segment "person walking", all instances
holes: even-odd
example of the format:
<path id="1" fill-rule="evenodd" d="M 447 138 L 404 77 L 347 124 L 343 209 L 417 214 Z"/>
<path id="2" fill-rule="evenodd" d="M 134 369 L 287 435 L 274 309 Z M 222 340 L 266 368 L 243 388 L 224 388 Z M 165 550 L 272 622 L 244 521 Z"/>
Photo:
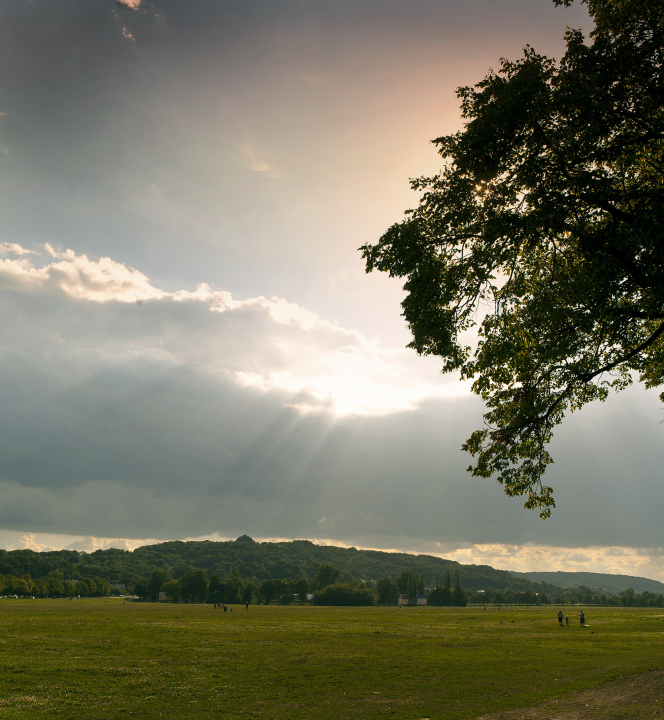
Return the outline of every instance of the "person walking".
<path id="1" fill-rule="evenodd" d="M 563 618 L 563 614 L 562 610 L 559 610 L 558 613 L 558 617 L 559 625 L 562 626 Z"/>
<path id="2" fill-rule="evenodd" d="M 579 614 L 580 619 L 580 623 L 583 627 L 585 624 L 585 614 L 583 610 L 581 610 Z"/>

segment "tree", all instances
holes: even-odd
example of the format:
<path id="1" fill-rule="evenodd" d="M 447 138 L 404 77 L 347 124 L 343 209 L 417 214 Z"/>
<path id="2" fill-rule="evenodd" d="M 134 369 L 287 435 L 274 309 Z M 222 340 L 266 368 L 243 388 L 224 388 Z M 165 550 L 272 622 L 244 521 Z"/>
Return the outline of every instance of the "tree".
<path id="1" fill-rule="evenodd" d="M 498 72 L 490 71 L 478 85 L 458 89 L 465 129 L 434 141 L 446 163 L 440 174 L 411 181 L 413 188 L 422 193 L 419 206 L 384 234 L 377 244 L 361 247 L 368 272 L 375 269 L 406 279 L 403 312 L 413 336 L 410 346 L 421 354 L 441 356 L 444 372 L 459 370 L 486 403 L 485 426 L 474 432 L 462 447 L 477 459 L 468 469 L 476 477 L 496 476 L 509 496 L 526 496 L 525 505 L 547 518 L 555 505 L 552 490 L 541 479 L 552 459 L 546 448 L 563 416 L 630 384 L 634 374 L 649 388 L 664 383 L 664 189 L 664 4 L 659 0 L 584 0 L 595 23 L 590 42 L 577 29 L 566 32 L 567 51 L 559 64 L 526 46 L 522 59 L 513 62 L 503 59 Z M 473 352 L 462 335 L 478 323 L 479 340 Z M 558 5 L 569 5 L 572 0 L 553 0 Z"/>
<path id="2" fill-rule="evenodd" d="M 375 593 L 378 605 L 385 605 L 396 604 L 398 600 L 398 587 L 388 578 L 384 578 L 379 580 L 375 588 Z"/>
<path id="3" fill-rule="evenodd" d="M 242 591 L 242 601 L 246 603 L 252 603 L 254 596 L 258 593 L 259 589 L 257 585 L 252 582 L 248 582 L 244 587 Z"/>
<path id="4" fill-rule="evenodd" d="M 452 591 L 452 601 L 451 603 L 453 606 L 464 607 L 467 605 L 467 599 L 466 595 L 461 586 L 460 581 L 459 573 L 457 570 L 455 573 L 455 583 L 454 588 Z"/>
<path id="5" fill-rule="evenodd" d="M 194 603 L 199 602 L 204 602 L 207 598 L 209 586 L 209 580 L 206 571 L 201 569 L 192 570 L 185 575 L 180 581 L 181 593 L 182 598 L 190 601 Z"/>
<path id="6" fill-rule="evenodd" d="M 237 604 L 241 602 L 242 598 L 243 584 L 239 571 L 236 571 L 228 577 L 225 583 L 225 596 L 224 601 L 228 604 Z"/>
<path id="7" fill-rule="evenodd" d="M 207 599 L 208 603 L 219 604 L 223 604 L 225 597 L 225 592 L 226 586 L 219 575 L 215 573 L 209 580 L 208 593 L 208 597 Z"/>
<path id="8" fill-rule="evenodd" d="M 320 565 L 317 573 L 312 583 L 314 587 L 320 590 L 324 589 L 328 585 L 336 583 L 341 573 L 339 569 L 330 564 L 323 564 Z"/>
<path id="9" fill-rule="evenodd" d="M 179 601 L 181 593 L 181 588 L 180 581 L 176 580 L 170 580 L 163 584 L 161 590 L 165 594 L 167 601 L 175 603 Z"/>
<path id="10" fill-rule="evenodd" d="M 404 570 L 396 577 L 396 586 L 399 593 L 409 595 L 411 604 L 415 604 L 417 595 L 424 593 L 424 582 L 423 578 L 408 570 Z"/>
<path id="11" fill-rule="evenodd" d="M 436 587 L 427 595 L 427 604 L 440 607 L 453 605 L 452 604 L 451 582 L 449 569 L 446 573 L 445 583 L 443 587 L 439 587 L 436 581 Z"/>
<path id="12" fill-rule="evenodd" d="M 285 595 L 285 588 L 284 581 L 280 579 L 270 579 L 263 582 L 260 587 L 260 593 L 262 596 L 266 605 L 271 604 L 274 599 L 280 600 Z"/>
<path id="13" fill-rule="evenodd" d="M 148 597 L 152 602 L 156 602 L 159 596 L 159 592 L 162 590 L 162 586 L 170 580 L 170 576 L 166 570 L 157 567 L 151 574 L 146 584 Z"/>
<path id="14" fill-rule="evenodd" d="M 302 578 L 294 583 L 293 588 L 294 593 L 298 595 L 298 599 L 302 605 L 307 599 L 307 595 L 309 590 L 309 583 L 306 578 Z"/>
<path id="15" fill-rule="evenodd" d="M 359 582 L 345 584 L 335 584 L 329 585 L 314 594 L 313 601 L 314 605 L 341 606 L 372 606 L 374 602 L 374 593 Z"/>

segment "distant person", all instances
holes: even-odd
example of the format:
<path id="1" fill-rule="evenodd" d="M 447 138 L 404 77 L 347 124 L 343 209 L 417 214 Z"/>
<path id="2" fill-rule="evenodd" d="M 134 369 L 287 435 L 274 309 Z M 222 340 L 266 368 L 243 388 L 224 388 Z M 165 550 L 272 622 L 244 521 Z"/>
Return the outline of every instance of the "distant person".
<path id="1" fill-rule="evenodd" d="M 245 604 L 246 606 L 246 611 L 248 611 L 249 603 L 247 600 Z"/>
<path id="2" fill-rule="evenodd" d="M 569 627 L 569 615 L 566 615 L 565 618 L 566 626 Z"/>
<path id="3" fill-rule="evenodd" d="M 580 619 L 580 623 L 583 627 L 585 624 L 585 614 L 583 610 L 581 610 L 579 614 Z"/>
<path id="4" fill-rule="evenodd" d="M 227 607 L 224 603 L 222 606 L 223 608 L 223 612 L 227 612 Z"/>
<path id="5" fill-rule="evenodd" d="M 558 613 L 558 617 L 559 625 L 562 626 L 563 618 L 563 614 L 562 610 L 559 610 Z"/>

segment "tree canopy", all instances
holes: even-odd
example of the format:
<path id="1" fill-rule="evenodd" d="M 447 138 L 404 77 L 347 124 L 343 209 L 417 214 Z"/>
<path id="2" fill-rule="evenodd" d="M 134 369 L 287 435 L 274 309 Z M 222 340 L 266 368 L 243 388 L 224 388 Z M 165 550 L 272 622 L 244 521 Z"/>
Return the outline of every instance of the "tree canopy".
<path id="1" fill-rule="evenodd" d="M 664 382 L 664 64 L 664 2 L 660 0 L 584 0 L 595 25 L 587 39 L 580 30 L 567 29 L 565 55 L 558 63 L 527 46 L 518 61 L 505 60 L 474 87 L 458 88 L 465 129 L 434 140 L 445 163 L 439 175 L 411 180 L 412 188 L 421 193 L 419 205 L 401 222 L 390 227 L 377 244 L 362 246 L 367 272 L 376 269 L 406 280 L 403 313 L 413 336 L 410 346 L 421 354 L 441 356 L 444 372 L 459 371 L 485 403 L 484 427 L 474 432 L 463 447 L 476 458 L 469 471 L 480 478 L 495 475 L 509 496 L 526 496 L 525 505 L 547 518 L 554 504 L 553 491 L 541 478 L 552 459 L 546 448 L 565 413 L 628 386 L 635 376 L 649 388 Z M 479 336 L 474 348 L 468 338 L 473 331 Z M 553 0 L 558 5 L 570 5 L 572 0 Z"/>

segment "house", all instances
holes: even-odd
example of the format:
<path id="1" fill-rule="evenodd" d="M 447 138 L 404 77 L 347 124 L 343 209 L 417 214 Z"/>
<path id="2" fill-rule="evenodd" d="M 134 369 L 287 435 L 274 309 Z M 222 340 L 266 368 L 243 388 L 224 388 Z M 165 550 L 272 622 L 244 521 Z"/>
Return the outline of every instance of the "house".
<path id="1" fill-rule="evenodd" d="M 427 596 L 425 595 L 418 595 L 416 599 L 416 604 L 419 606 L 426 606 L 427 602 Z"/>
<path id="2" fill-rule="evenodd" d="M 406 606 L 410 605 L 410 596 L 407 594 L 400 594 L 398 598 L 398 605 L 401 606 Z"/>

